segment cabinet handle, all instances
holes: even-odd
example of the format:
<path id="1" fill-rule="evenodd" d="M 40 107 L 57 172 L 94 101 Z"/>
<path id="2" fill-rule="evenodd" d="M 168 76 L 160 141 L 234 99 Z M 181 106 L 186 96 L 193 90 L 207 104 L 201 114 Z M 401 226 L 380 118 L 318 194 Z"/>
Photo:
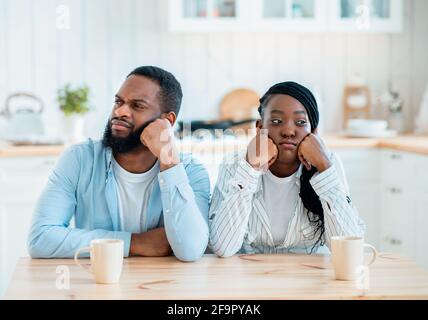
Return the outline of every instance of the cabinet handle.
<path id="1" fill-rule="evenodd" d="M 392 188 L 388 188 L 388 191 L 393 194 L 400 194 L 402 193 L 402 189 L 400 188 L 390 187 Z"/>
<path id="2" fill-rule="evenodd" d="M 394 239 L 394 238 L 390 240 L 390 243 L 393 245 L 401 245 L 402 243 L 402 241 L 397 239 Z"/>
<path id="3" fill-rule="evenodd" d="M 43 163 L 44 166 L 53 166 L 55 164 L 55 160 L 45 160 Z"/>
<path id="4" fill-rule="evenodd" d="M 400 160 L 402 159 L 402 155 L 400 154 L 392 154 L 391 157 L 392 160 Z"/>
<path id="5" fill-rule="evenodd" d="M 395 238 L 385 237 L 385 241 L 389 242 L 392 245 L 401 245 L 402 243 L 402 241 L 400 240 Z"/>

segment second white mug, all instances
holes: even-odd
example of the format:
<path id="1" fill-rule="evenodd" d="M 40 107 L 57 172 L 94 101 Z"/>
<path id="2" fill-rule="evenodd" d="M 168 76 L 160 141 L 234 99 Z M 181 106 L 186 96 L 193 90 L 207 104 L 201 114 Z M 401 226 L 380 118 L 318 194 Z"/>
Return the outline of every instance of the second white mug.
<path id="1" fill-rule="evenodd" d="M 359 268 L 373 264 L 377 257 L 377 250 L 371 245 L 364 243 L 364 239 L 361 237 L 346 236 L 342 237 L 331 237 L 331 246 L 332 262 L 335 274 L 335 278 L 338 280 L 355 280 L 357 277 Z M 370 261 L 366 264 L 364 262 L 364 252 L 365 248 L 370 248 L 373 254 Z"/>

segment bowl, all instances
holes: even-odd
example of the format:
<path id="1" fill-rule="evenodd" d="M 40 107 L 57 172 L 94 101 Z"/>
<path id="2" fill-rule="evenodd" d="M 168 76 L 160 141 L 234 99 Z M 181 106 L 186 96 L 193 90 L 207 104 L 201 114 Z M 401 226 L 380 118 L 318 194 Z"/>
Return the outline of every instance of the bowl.
<path id="1" fill-rule="evenodd" d="M 367 130 L 369 132 L 381 132 L 387 130 L 388 126 L 388 122 L 383 120 L 379 120 L 357 119 L 349 119 L 347 123 L 347 128 L 350 130 L 363 131 Z"/>

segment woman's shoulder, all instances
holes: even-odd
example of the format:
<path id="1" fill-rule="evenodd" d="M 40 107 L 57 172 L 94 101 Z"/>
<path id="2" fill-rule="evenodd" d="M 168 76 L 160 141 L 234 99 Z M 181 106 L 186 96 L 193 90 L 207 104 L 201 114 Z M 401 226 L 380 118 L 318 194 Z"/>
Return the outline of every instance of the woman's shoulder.
<path id="1" fill-rule="evenodd" d="M 239 151 L 230 152 L 225 154 L 223 158 L 222 163 L 224 165 L 232 166 L 235 165 L 235 166 L 243 159 L 245 159 L 246 150 L 237 150 Z"/>
<path id="2" fill-rule="evenodd" d="M 246 170 L 248 165 L 245 159 L 246 154 L 246 150 L 238 150 L 240 151 L 229 152 L 231 153 L 226 153 L 223 158 L 220 166 L 220 170 L 224 172 L 225 171 L 226 171 L 231 175 L 233 176 L 239 170 L 240 166 Z"/>

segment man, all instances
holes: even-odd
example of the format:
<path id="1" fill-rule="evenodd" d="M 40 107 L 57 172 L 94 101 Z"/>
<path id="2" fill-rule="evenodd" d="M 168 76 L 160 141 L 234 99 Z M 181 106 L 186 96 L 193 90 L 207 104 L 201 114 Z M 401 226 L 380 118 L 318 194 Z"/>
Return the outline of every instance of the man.
<path id="1" fill-rule="evenodd" d="M 185 261 L 194 261 L 201 257 L 205 251 L 208 241 L 209 178 L 205 168 L 186 155 L 179 154 L 174 143 L 172 128 L 180 108 L 182 97 L 181 86 L 171 73 L 156 67 L 139 67 L 131 72 L 116 95 L 113 109 L 105 130 L 103 141 L 89 141 L 71 147 L 65 151 L 53 171 L 36 207 L 28 241 L 30 255 L 34 258 L 71 258 L 78 248 L 88 246 L 91 240 L 102 238 L 122 239 L 124 243 L 124 256 L 166 256 L 173 252 L 178 259 Z M 70 222 L 74 216 L 75 228 L 69 228 Z"/>

